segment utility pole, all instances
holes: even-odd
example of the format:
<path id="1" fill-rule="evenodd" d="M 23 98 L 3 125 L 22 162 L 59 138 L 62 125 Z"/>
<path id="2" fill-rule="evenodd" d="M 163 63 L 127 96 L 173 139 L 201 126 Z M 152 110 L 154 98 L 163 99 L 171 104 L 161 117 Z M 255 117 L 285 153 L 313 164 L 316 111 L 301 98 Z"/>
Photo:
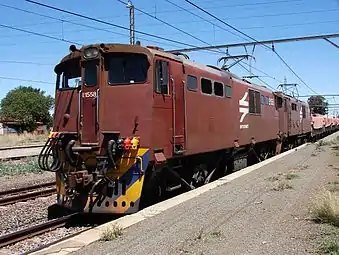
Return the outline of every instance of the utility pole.
<path id="1" fill-rule="evenodd" d="M 134 6 L 130 0 L 129 0 L 126 7 L 129 8 L 130 24 L 130 44 L 134 45 L 135 43 L 135 23 L 134 10 Z"/>

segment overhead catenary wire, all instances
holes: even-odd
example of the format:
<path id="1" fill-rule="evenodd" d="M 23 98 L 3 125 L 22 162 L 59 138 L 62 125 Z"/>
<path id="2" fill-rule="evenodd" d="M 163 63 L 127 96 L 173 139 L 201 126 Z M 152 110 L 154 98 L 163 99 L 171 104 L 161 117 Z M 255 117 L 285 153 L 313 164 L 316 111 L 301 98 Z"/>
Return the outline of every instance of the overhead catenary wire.
<path id="1" fill-rule="evenodd" d="M 276 52 L 276 50 L 272 49 L 268 46 L 259 42 L 259 41 L 243 32 L 233 26 L 222 20 L 216 16 L 202 8 L 197 5 L 193 3 L 189 0 L 183 0 L 188 3 L 205 13 L 219 21 L 229 27 L 248 38 L 255 42 L 259 43 L 259 45 L 270 50 L 274 50 L 273 51 L 278 57 L 287 67 L 303 84 L 313 92 L 317 94 L 319 94 L 314 90 L 297 74 L 281 56 L 281 55 Z"/>
<path id="2" fill-rule="evenodd" d="M 25 64 L 34 65 L 49 66 L 54 66 L 54 64 L 44 63 L 35 62 L 27 61 L 23 61 L 7 60 L 0 60 L 0 63 L 13 64 Z"/>
<path id="3" fill-rule="evenodd" d="M 252 6 L 263 5 L 279 3 L 283 3 L 300 2 L 304 0 L 278 0 L 276 1 L 258 2 L 253 3 L 239 4 L 228 5 L 224 7 L 237 7 Z M 207 3 L 212 2 L 214 3 L 218 1 L 216 0 L 202 0 L 204 1 L 199 1 L 199 3 Z M 219 1 L 223 1 L 225 0 L 221 0 Z"/>
<path id="4" fill-rule="evenodd" d="M 219 25 L 212 22 L 206 19 L 205 19 L 199 15 L 198 15 L 191 11 L 182 7 L 179 5 L 169 0 L 164 0 L 167 2 L 191 14 L 192 15 L 197 17 L 213 25 L 214 26 L 215 26 L 232 34 L 236 36 L 240 36 L 230 30 L 226 29 L 223 27 L 219 26 Z M 241 37 L 241 38 L 246 40 L 245 38 Z"/>
<path id="5" fill-rule="evenodd" d="M 207 42 L 200 39 L 201 38 L 196 37 L 189 33 L 172 25 L 167 22 L 152 15 L 134 6 L 134 10 L 135 9 L 144 14 L 148 16 L 161 22 L 162 23 L 167 25 L 177 30 L 202 42 L 208 45 L 212 45 L 211 44 Z M 276 80 L 276 78 L 256 68 L 254 68 L 262 73 L 275 80 Z M 166 1 L 177 7 L 181 8 L 183 8 L 168 0 L 164 0 Z M 268 86 L 274 90 L 274 88 L 269 85 L 264 81 L 260 79 L 260 81 L 264 83 Z M 119 2 L 125 5 L 127 5 L 127 3 L 121 0 L 116 0 Z M 241 67 L 248 71 L 249 73 L 249 70 L 245 68 L 239 63 Z M 224 52 L 219 50 L 220 54 L 224 54 Z M 188 11 L 190 13 L 194 15 L 197 15 L 192 12 Z M 211 24 L 215 25 L 214 23 L 210 22 Z M 234 32 L 230 31 L 228 32 L 232 33 Z M 245 64 L 249 65 L 246 63 L 245 63 Z"/>
<path id="6" fill-rule="evenodd" d="M 51 82 L 36 80 L 24 79 L 12 77 L 0 76 L 0 79 L 7 80 L 11 80 L 20 81 L 27 82 L 38 83 L 47 84 L 51 84 L 55 85 L 55 83 Z"/>
<path id="7" fill-rule="evenodd" d="M 3 5 L 3 6 L 11 8 L 29 13 L 41 16 L 50 18 L 61 21 L 72 23 L 73 22 L 66 21 L 62 19 L 57 18 L 33 12 L 19 8 L 6 5 Z M 62 41 L 70 42 L 70 41 L 46 35 L 33 32 L 13 27 L 6 26 L 6 27 L 14 29 L 20 31 L 37 35 L 46 37 L 52 39 L 54 39 Z M 68 13 L 82 17 L 85 15 L 78 14 L 60 9 L 55 7 L 51 7 L 44 4 L 40 4 L 40 3 L 34 1 L 26 0 L 27 2 L 31 2 L 40 5 L 60 11 Z M 111 32 L 113 32 L 106 29 L 103 29 L 85 25 L 82 25 L 93 29 L 97 29 Z M 156 18 L 157 20 L 161 21 L 161 22 L 173 27 L 173 26 L 168 23 Z M 178 30 L 183 32 L 191 36 L 193 36 L 183 30 L 177 29 Z M 203 41 L 196 37 L 194 38 L 196 38 L 200 41 L 206 43 L 204 44 L 208 44 L 207 42 Z M 99 20 L 93 18 L 87 17 L 84 18 L 95 19 L 93 20 L 97 21 Z M 153 16 L 145 12 L 142 13 L 146 14 L 154 18 Z M 76 23 L 76 25 L 81 25 L 83 24 Z M 223 53 L 219 51 L 215 53 Z M 256 69 L 263 73 L 265 73 L 258 69 Z M 76 43 L 77 44 L 81 45 L 82 44 Z M 187 44 L 183 43 L 185 44 L 183 45 L 189 45 Z M 104 21 L 103 21 L 103 22 L 107 23 Z M 273 79 L 275 79 L 274 76 Z"/>
<path id="8" fill-rule="evenodd" d="M 106 29 L 93 26 L 87 25 L 80 23 L 74 22 L 72 21 L 59 18 L 35 12 L 20 8 L 4 4 L 0 4 L 0 6 L 23 12 L 34 15 L 42 17 L 47 18 L 54 20 L 71 24 L 84 27 L 95 30 L 102 31 L 114 34 L 123 36 L 128 37 L 129 35 L 113 31 Z M 163 43 L 161 44 L 167 45 L 174 46 L 174 45 L 148 39 L 143 38 L 139 38 L 146 41 L 158 43 Z M 72 32 L 76 32 L 83 31 L 85 30 L 76 30 Z"/>
<path id="9" fill-rule="evenodd" d="M 276 13 L 264 15 L 260 15 L 250 16 L 252 15 L 241 16 L 230 18 L 229 19 L 229 20 L 246 18 L 247 19 L 253 18 L 274 17 L 286 16 L 295 15 L 306 14 L 317 13 L 334 12 L 339 10 L 339 8 L 337 9 L 331 9 L 317 10 L 301 12 Z M 291 1 L 271 1 L 273 2 L 268 2 L 262 3 L 260 2 L 248 4 L 242 4 L 230 5 L 216 6 L 208 7 L 208 9 L 233 8 L 236 7 L 240 7 L 248 5 L 253 5 L 253 7 L 259 6 L 262 4 L 266 4 L 288 2 L 293 2 Z M 47 24 L 55 24 L 55 22 L 38 22 L 40 23 L 35 23 L 24 25 L 24 27 L 31 26 Z M 164 10 L 162 11 L 158 11 L 157 14 L 170 13 L 181 11 L 185 11 L 183 10 Z M 177 22 L 174 24 L 183 23 L 189 23 L 193 22 L 194 24 L 194 21 L 186 21 L 182 22 Z M 114 18 L 125 17 L 129 15 L 117 15 L 119 16 L 114 16 Z M 104 18 L 111 18 L 111 16 L 100 16 L 99 18 L 103 19 Z M 138 13 L 135 15 L 145 15 L 142 13 Z M 333 22 L 331 21 L 327 21 L 329 22 L 319 22 L 322 23 L 328 23 Z M 251 29 L 249 28 L 241 28 L 244 29 Z M 295 0 L 298 1 L 304 1 L 302 0 Z M 195 10 L 193 9 L 186 9 L 189 10 Z M 75 21 L 73 20 L 66 20 L 69 21 Z"/>
<path id="10" fill-rule="evenodd" d="M 205 19 L 199 15 L 196 14 L 192 12 L 187 9 L 184 8 L 169 0 L 164 0 L 167 2 L 195 16 L 213 25 L 214 26 L 221 28 L 221 29 L 226 31 L 234 35 L 238 36 L 237 34 L 225 28 L 206 19 Z M 258 71 L 275 80 L 281 82 L 278 80 L 274 77 L 259 69 L 255 67 L 250 67 Z M 249 66 L 249 64 L 245 63 L 243 64 L 245 64 Z M 241 37 L 242 38 L 246 40 L 245 38 Z M 248 70 L 247 70 L 248 72 L 250 71 Z"/>
<path id="11" fill-rule="evenodd" d="M 77 13 L 62 9 L 48 5 L 34 1 L 30 0 L 24 0 L 27 2 L 41 6 L 51 9 L 61 12 L 63 12 L 72 15 L 87 19 L 93 21 L 120 28 L 127 30 L 129 30 L 129 28 L 118 25 L 108 22 L 104 21 L 94 18 L 90 17 Z M 175 42 L 180 44 L 187 45 L 192 47 L 192 45 L 180 42 L 174 40 L 161 37 L 153 35 L 148 33 L 143 33 L 145 32 L 135 30 L 136 33 L 144 34 L 150 36 L 158 38 L 169 41 Z M 224 53 L 220 51 L 219 52 L 214 51 L 214 52 L 219 53 Z M 150 16 L 153 18 L 154 18 L 151 14 Z M 205 42 L 203 43 L 207 44 L 209 43 Z M 161 22 L 166 23 L 168 22 L 163 22 L 163 21 Z M 144 14 L 146 13 L 145 11 Z"/>
<path id="12" fill-rule="evenodd" d="M 81 45 L 82 47 L 82 44 L 77 42 L 72 41 L 61 38 L 56 37 L 31 31 L 27 30 L 12 26 L 4 25 L 5 24 L 0 24 L 0 28 L 1 27 L 5 28 L 22 32 L 28 33 L 30 34 L 39 36 L 55 40 L 65 42 L 72 44 Z"/>
<path id="13" fill-rule="evenodd" d="M 182 33 L 191 37 L 205 44 L 210 45 L 209 43 L 187 32 L 177 27 L 176 27 L 169 23 L 150 14 L 134 6 L 134 10 L 135 9 L 140 12 L 154 19 L 155 19 L 160 22 L 176 30 L 181 32 Z M 121 0 L 116 0 L 119 2 L 125 5 L 127 5 L 127 3 Z"/>
<path id="14" fill-rule="evenodd" d="M 38 2 L 36 1 L 28 0 L 24 0 L 24 1 L 37 5 L 50 9 L 69 14 L 75 16 L 90 20 L 99 23 L 119 28 L 124 30 L 128 30 L 129 32 L 129 28 L 99 19 L 88 16 L 78 13 L 70 11 L 56 7 Z M 134 30 L 135 33 L 137 33 L 151 37 L 175 43 L 192 47 L 194 45 L 167 38 L 149 33 L 137 30 Z"/>
<path id="15" fill-rule="evenodd" d="M 245 27 L 245 26 L 238 29 L 247 30 L 254 30 L 272 28 L 279 28 L 283 29 L 292 28 L 303 26 L 307 26 L 316 24 L 318 25 L 322 24 L 326 24 L 339 23 L 339 19 L 334 20 L 318 21 L 301 23 L 281 24 L 274 25 L 256 26 L 251 26 Z M 215 24 L 213 26 L 217 27 L 215 30 L 213 27 L 213 30 L 209 29 L 193 29 L 190 31 L 197 33 L 197 32 L 201 33 L 205 33 L 207 36 L 207 33 L 213 33 L 223 31 L 221 30 L 227 31 L 232 34 L 239 37 L 238 35 L 231 31 L 225 28 L 221 28 L 219 25 Z M 201 17 L 201 21 L 195 20 L 185 21 L 172 23 L 176 25 L 183 24 L 188 24 L 192 23 L 193 24 L 191 25 L 196 24 L 204 21 L 212 24 L 214 23 L 207 19 L 205 19 Z M 151 24 L 146 24 L 143 26 L 152 27 L 157 26 L 160 24 L 149 23 Z M 167 33 L 161 33 L 161 35 L 165 36 L 169 34 Z M 194 13 L 192 11 L 192 15 L 200 16 Z M 171 35 L 176 34 L 178 33 L 171 33 Z M 197 27 L 199 27 L 198 24 Z M 168 0 L 163 0 L 166 1 Z"/>

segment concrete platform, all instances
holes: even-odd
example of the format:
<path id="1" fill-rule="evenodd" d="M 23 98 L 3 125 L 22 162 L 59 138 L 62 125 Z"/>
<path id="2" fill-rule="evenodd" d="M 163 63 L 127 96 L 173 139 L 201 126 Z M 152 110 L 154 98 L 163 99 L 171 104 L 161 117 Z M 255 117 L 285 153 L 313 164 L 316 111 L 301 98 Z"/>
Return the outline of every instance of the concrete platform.
<path id="1" fill-rule="evenodd" d="M 136 254 L 308 254 L 310 242 L 303 242 L 304 232 L 309 230 L 310 226 L 297 220 L 307 214 L 310 200 L 327 182 L 335 177 L 335 170 L 327 165 L 334 160 L 329 148 L 325 146 L 318 152 L 314 144 L 305 144 L 296 149 L 284 153 L 269 159 L 254 166 L 248 167 L 197 189 L 178 196 L 145 209 L 139 212 L 100 226 L 38 252 L 34 254 Z M 123 235 L 117 239 L 109 242 L 97 242 L 103 230 L 110 226 L 116 224 L 123 228 Z M 279 181 L 275 182 L 268 177 L 276 178 L 281 173 L 287 173 L 291 171 L 295 172 L 299 177 L 292 180 L 283 180 L 293 188 L 279 190 Z M 324 140 L 331 140 L 339 134 L 333 134 Z"/>

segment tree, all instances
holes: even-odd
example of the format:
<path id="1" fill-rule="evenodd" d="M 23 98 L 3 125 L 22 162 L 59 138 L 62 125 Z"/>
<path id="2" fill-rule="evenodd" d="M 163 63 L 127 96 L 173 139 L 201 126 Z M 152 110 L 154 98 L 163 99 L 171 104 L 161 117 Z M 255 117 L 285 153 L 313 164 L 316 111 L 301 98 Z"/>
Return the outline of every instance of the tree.
<path id="1" fill-rule="evenodd" d="M 328 113 L 328 102 L 326 102 L 326 99 L 322 96 L 312 96 L 308 99 L 308 103 L 312 112 L 312 113 L 316 113 L 324 115 Z"/>
<path id="2" fill-rule="evenodd" d="M 54 103 L 54 99 L 50 96 L 45 95 L 45 91 L 27 86 L 20 86 L 8 92 L 6 96 L 2 99 L 0 105 L 1 106 L 0 115 L 3 117 L 18 120 L 21 125 L 23 130 L 31 131 L 35 129 L 37 125 L 36 122 L 41 122 L 47 125 L 50 125 L 52 121 L 52 118 L 49 112 L 52 107 Z"/>

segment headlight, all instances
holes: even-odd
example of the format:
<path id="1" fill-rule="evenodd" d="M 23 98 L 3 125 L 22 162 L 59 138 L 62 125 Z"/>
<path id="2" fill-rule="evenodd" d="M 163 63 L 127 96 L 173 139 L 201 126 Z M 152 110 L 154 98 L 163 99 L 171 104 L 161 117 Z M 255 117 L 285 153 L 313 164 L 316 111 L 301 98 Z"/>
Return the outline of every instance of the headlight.
<path id="1" fill-rule="evenodd" d="M 100 51 L 96 48 L 92 47 L 91 48 L 87 48 L 84 52 L 84 58 L 89 59 L 96 58 L 98 56 L 99 52 Z"/>

